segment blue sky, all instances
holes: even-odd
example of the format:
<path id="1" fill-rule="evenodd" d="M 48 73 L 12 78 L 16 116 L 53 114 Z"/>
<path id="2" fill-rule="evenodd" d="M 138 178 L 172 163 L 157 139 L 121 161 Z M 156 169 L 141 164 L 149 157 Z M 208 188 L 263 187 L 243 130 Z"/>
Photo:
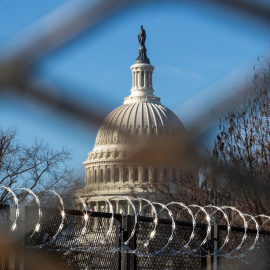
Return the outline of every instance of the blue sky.
<path id="1" fill-rule="evenodd" d="M 155 68 L 153 79 L 155 94 L 161 98 L 161 103 L 175 112 L 187 128 L 206 109 L 209 113 L 217 101 L 233 93 L 238 84 L 251 75 L 258 56 L 264 55 L 269 45 L 270 28 L 241 14 L 231 12 L 218 6 L 197 5 L 195 1 L 187 1 L 183 5 L 173 1 L 168 3 L 162 2 L 136 5 L 124 10 L 102 23 L 93 31 L 86 33 L 67 46 L 43 57 L 34 68 L 33 79 L 38 82 L 42 82 L 53 87 L 55 96 L 67 95 L 85 104 L 92 104 L 99 110 L 106 114 L 123 103 L 123 99 L 130 94 L 131 84 L 131 72 L 129 67 L 133 64 L 137 56 L 139 45 L 137 39 L 141 24 L 146 30 L 147 36 L 146 45 L 151 63 Z M 19 130 L 19 137 L 22 142 L 29 143 L 36 138 L 41 138 L 57 148 L 63 145 L 72 150 L 74 159 L 71 164 L 79 174 L 85 173 L 82 163 L 94 146 L 97 127 L 59 114 L 55 108 L 43 107 L 28 100 L 11 95 L 0 95 L 0 125 L 5 128 L 16 125 Z M 68 1 L 3 0 L 0 4 L 0 53 L 7 49 L 19 32 L 32 25 L 34 30 L 42 33 L 44 25 L 34 25 L 36 21 Z M 77 0 L 72 2 L 84 4 L 86 2 Z"/>

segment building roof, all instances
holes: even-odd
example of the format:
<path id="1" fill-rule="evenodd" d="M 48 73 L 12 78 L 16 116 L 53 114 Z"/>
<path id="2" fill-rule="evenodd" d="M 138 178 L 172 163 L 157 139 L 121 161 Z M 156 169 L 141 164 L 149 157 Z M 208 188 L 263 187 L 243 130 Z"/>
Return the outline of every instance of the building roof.
<path id="1" fill-rule="evenodd" d="M 150 101 L 128 103 L 121 106 L 112 111 L 106 118 L 99 129 L 96 139 L 95 148 L 102 145 L 119 144 L 125 144 L 129 142 L 129 138 L 134 136 L 145 139 L 147 138 L 151 139 L 166 135 L 170 136 L 178 136 L 183 132 L 184 128 L 181 122 L 173 112 L 163 105 L 154 103 Z"/>

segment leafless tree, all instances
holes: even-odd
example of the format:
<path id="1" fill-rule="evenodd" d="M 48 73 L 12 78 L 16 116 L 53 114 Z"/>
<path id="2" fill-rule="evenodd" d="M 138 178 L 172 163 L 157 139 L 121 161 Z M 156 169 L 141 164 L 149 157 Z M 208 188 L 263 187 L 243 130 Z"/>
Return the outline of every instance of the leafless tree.
<path id="1" fill-rule="evenodd" d="M 74 192 L 75 189 L 80 187 L 80 178 L 74 177 L 73 170 L 68 167 L 67 163 L 71 158 L 71 154 L 69 150 L 62 148 L 60 150 L 56 150 L 42 140 L 37 140 L 30 146 L 24 144 L 19 141 L 17 137 L 18 133 L 16 129 L 12 128 L 5 130 L 0 128 L 0 186 L 6 186 L 14 189 L 20 187 L 26 187 L 30 189 L 34 189 L 38 192 L 47 189 L 56 189 L 60 194 Z M 1 191 L 0 203 L 4 203 L 9 199 L 10 195 L 4 188 Z M 21 194 L 21 198 L 26 197 Z"/>
<path id="2" fill-rule="evenodd" d="M 231 199 L 244 210 L 251 212 L 255 214 L 262 213 L 269 213 L 270 167 L 270 104 L 269 82 L 270 75 L 269 71 L 270 63 L 269 53 L 267 57 L 263 58 L 264 62 L 260 62 L 259 68 L 255 73 L 254 79 L 251 85 L 253 96 L 249 97 L 244 96 L 243 101 L 243 106 L 239 109 L 234 109 L 223 118 L 220 123 L 220 131 L 215 142 L 213 153 L 213 158 L 218 172 L 215 178 L 221 187 L 223 195 L 230 194 Z"/>

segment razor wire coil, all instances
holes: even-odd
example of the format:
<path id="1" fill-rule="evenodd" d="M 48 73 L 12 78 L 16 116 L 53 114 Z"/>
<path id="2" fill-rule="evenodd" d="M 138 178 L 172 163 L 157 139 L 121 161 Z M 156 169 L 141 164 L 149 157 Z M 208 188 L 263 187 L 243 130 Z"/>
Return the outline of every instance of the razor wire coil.
<path id="1" fill-rule="evenodd" d="M 253 250 L 259 239 L 261 230 L 270 220 L 270 216 L 262 214 L 255 216 L 242 212 L 234 206 L 223 206 L 219 207 L 214 205 L 201 206 L 193 204 L 189 205 L 179 202 L 171 202 L 167 204 L 156 202 L 143 198 L 135 198 L 127 196 L 114 196 L 110 198 L 97 194 L 93 195 L 85 200 L 75 194 L 76 199 L 82 204 L 82 228 L 77 236 L 63 246 L 55 248 L 50 247 L 52 243 L 57 242 L 64 230 L 67 216 L 65 209 L 63 198 L 54 190 L 46 190 L 41 193 L 49 193 L 55 196 L 60 204 L 59 210 L 61 218 L 60 223 L 50 239 L 39 245 L 29 246 L 32 248 L 48 248 L 52 250 L 59 251 L 76 250 L 80 252 L 90 252 L 95 250 L 114 253 L 118 252 L 134 254 L 139 257 L 152 257 L 160 254 L 173 255 L 191 255 L 197 257 L 223 256 L 229 259 L 241 258 L 249 252 Z M 89 230 L 89 222 L 91 214 L 87 206 L 87 201 L 91 198 L 93 202 L 93 198 L 102 198 L 108 207 L 106 209 L 110 215 L 110 219 L 106 231 L 102 233 L 103 237 L 97 243 L 93 243 L 90 236 L 93 231 Z M 120 199 L 126 201 L 126 205 L 122 210 L 122 215 L 125 216 L 129 215 L 133 217 L 133 224 L 130 235 L 125 240 L 120 232 L 118 235 L 121 245 L 116 247 L 114 243 L 110 243 L 109 237 L 113 230 L 115 211 L 114 212 L 113 201 Z M 10 194 L 14 202 L 15 214 L 11 227 L 9 229 L 10 233 L 14 233 L 18 228 L 18 221 L 21 211 L 21 203 L 16 192 L 20 191 L 24 191 L 29 195 L 33 196 L 38 209 L 37 214 L 37 220 L 30 235 L 28 237 L 29 240 L 40 231 L 42 214 L 41 200 L 35 192 L 26 188 L 18 188 L 13 190 L 9 187 L 4 186 L 0 186 L 1 189 Z M 213 224 L 216 223 L 215 216 L 219 211 L 225 221 L 226 231 L 226 236 L 220 246 L 216 250 L 209 240 Z M 145 210 L 150 217 L 151 217 L 151 228 L 148 236 L 142 240 L 141 246 L 133 248 L 130 244 L 138 229 L 139 218 Z M 160 235 L 157 231 L 162 216 L 166 216 L 171 226 L 171 231 L 167 240 L 161 237 L 163 242 L 161 247 L 156 249 L 148 249 L 152 241 L 157 239 Z M 186 211 L 191 220 L 190 224 L 192 228 L 188 239 L 183 244 L 183 240 L 178 235 L 176 229 L 176 222 L 180 220 L 183 215 L 183 211 Z M 236 219 L 240 219 L 243 224 L 243 234 L 240 241 L 235 248 L 230 247 L 229 251 L 223 252 L 224 247 L 230 245 L 232 226 Z M 248 243 L 248 247 L 244 247 L 247 237 L 249 227 L 251 223 L 254 223 L 256 233 L 253 241 Z M 202 240 L 195 241 L 195 230 L 201 224 L 205 224 L 206 232 Z M 169 246 L 174 240 L 179 247 L 178 250 Z M 142 203 L 146 204 L 139 210 L 135 203 Z M 179 206 L 181 210 L 173 211 L 172 206 Z M 196 246 L 191 248 L 191 244 L 192 240 L 196 242 Z M 208 243 L 211 248 L 211 252 L 204 246 Z M 24 245 L 28 246 L 28 241 L 25 239 Z M 132 213 L 127 213 L 130 208 Z M 230 216 L 226 211 L 231 211 Z M 105 244 L 108 249 L 103 249 Z M 197 252 L 201 250 L 204 254 Z M 150 210 L 147 212 L 147 206 Z"/>

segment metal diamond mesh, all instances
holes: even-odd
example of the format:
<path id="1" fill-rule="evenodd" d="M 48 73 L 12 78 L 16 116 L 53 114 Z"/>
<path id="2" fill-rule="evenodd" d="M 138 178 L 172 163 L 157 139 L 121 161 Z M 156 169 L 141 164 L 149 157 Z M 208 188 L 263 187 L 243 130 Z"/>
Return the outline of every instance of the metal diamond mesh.
<path id="1" fill-rule="evenodd" d="M 269 258 L 270 250 L 270 237 L 269 232 L 260 231 L 260 236 L 258 241 L 252 251 L 247 251 L 253 243 L 256 235 L 256 232 L 248 231 L 246 239 L 238 252 L 232 253 L 232 257 L 237 257 L 231 259 L 221 256 L 218 259 L 218 269 L 223 270 L 241 269 L 246 270 L 260 269 L 263 270 L 270 269 L 270 262 Z M 223 247 L 222 254 L 230 252 L 240 244 L 243 236 L 243 232 L 239 231 L 231 231 L 230 236 L 230 240 L 228 244 Z M 218 238 L 218 243 L 223 243 L 227 233 L 224 229 L 219 229 Z M 242 254 L 245 256 L 238 256 Z"/>
<path id="2" fill-rule="evenodd" d="M 27 240 L 26 243 L 29 249 L 33 248 L 31 252 L 60 258 L 65 266 L 75 269 L 118 269 L 118 262 L 119 253 L 105 252 L 111 250 L 116 241 L 117 220 L 115 220 L 112 231 L 102 246 L 102 252 L 96 248 L 103 239 L 104 239 L 109 226 L 110 218 L 100 217 L 90 217 L 87 223 L 86 232 L 84 236 L 81 233 L 85 223 L 82 215 L 66 214 L 63 230 L 53 239 L 61 223 L 61 217 L 60 213 L 55 213 L 48 213 L 44 215 L 40 227 L 40 231 Z M 28 234 L 31 235 L 32 231 Z"/>
<path id="3" fill-rule="evenodd" d="M 0 232 L 7 231 L 9 227 L 9 221 L 10 209 L 8 205 L 2 205 L 0 203 Z M 0 255 L 0 270 L 4 270 L 8 269 L 7 266 L 7 256 L 1 252 Z"/>
<path id="4" fill-rule="evenodd" d="M 189 269 L 201 269 L 206 266 L 206 262 L 205 258 L 197 257 L 190 255 L 181 255 L 183 254 L 174 255 L 173 253 L 178 250 L 181 250 L 182 248 L 187 242 L 192 232 L 192 227 L 184 226 L 177 226 L 175 232 L 175 236 L 172 241 L 169 245 L 167 249 L 162 253 L 152 257 L 137 257 L 137 269 L 162 270 L 166 269 L 170 270 Z M 141 253 L 145 255 L 155 252 L 161 249 L 167 242 L 171 234 L 172 229 L 171 224 L 165 224 L 159 223 L 157 227 L 157 236 L 151 240 L 147 248 L 142 248 L 144 243 L 145 239 L 149 238 L 149 234 L 151 233 L 152 227 L 151 223 L 141 221 L 138 223 L 136 247 L 141 249 L 142 247 Z M 195 237 L 194 241 L 190 243 L 188 251 L 194 249 L 204 238 L 206 234 L 205 228 L 195 228 Z"/>

